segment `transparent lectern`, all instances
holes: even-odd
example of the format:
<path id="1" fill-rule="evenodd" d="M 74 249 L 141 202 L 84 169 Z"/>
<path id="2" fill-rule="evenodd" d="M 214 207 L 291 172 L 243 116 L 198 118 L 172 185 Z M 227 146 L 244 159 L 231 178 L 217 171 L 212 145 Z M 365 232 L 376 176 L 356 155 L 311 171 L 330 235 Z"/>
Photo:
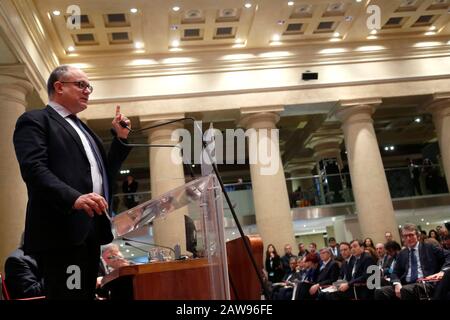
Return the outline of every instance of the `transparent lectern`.
<path id="1" fill-rule="evenodd" d="M 156 219 L 163 219 L 176 210 L 183 208 L 187 209 L 190 218 L 194 220 L 197 231 L 197 247 L 201 253 L 199 258 L 180 261 L 160 262 L 143 266 L 131 266 L 122 268 L 116 276 L 142 275 L 146 274 L 149 288 L 134 288 L 135 292 L 143 293 L 139 298 L 145 298 L 145 292 L 152 290 L 151 297 L 157 297 L 154 291 L 168 291 L 162 299 L 178 299 L 183 297 L 178 290 L 197 290 L 201 293 L 198 297 L 202 299 L 225 300 L 230 299 L 226 247 L 223 224 L 223 205 L 220 188 L 216 176 L 211 174 L 197 179 L 170 191 L 157 198 L 146 202 L 113 217 L 113 228 L 117 236 L 123 236 L 147 225 Z M 173 288 L 174 296 L 163 286 L 169 286 L 167 278 L 160 288 L 154 279 L 162 279 L 164 270 L 180 272 L 173 273 L 170 281 L 174 280 L 173 286 L 179 286 L 179 288 Z M 183 267 L 190 271 L 178 281 L 172 277 L 178 277 Z M 141 282 L 133 280 L 133 285 L 146 286 L 144 277 Z M 187 285 L 186 281 L 195 281 L 192 279 L 200 279 L 195 283 Z M 160 272 L 159 276 L 155 275 L 151 278 L 150 272 Z M 195 299 L 195 294 L 191 296 Z"/>

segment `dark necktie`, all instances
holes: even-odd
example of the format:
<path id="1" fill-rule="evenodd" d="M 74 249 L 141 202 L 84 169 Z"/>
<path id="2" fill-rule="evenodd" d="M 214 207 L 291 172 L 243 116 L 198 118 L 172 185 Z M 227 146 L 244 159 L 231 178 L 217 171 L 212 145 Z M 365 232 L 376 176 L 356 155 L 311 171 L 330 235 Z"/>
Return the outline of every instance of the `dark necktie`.
<path id="1" fill-rule="evenodd" d="M 86 130 L 81 122 L 77 117 L 76 115 L 72 114 L 68 116 L 68 117 L 73 120 L 75 124 L 79 127 L 86 137 L 89 143 L 92 150 L 99 169 L 102 176 L 102 180 L 103 195 L 107 202 L 109 203 L 109 198 L 108 179 L 107 175 L 102 159 L 100 151 L 98 147 L 90 133 Z"/>
<path id="2" fill-rule="evenodd" d="M 415 254 L 415 250 L 414 248 L 410 250 L 411 260 L 410 258 L 411 263 L 411 267 L 410 265 L 411 270 L 410 281 L 411 283 L 415 283 L 417 281 L 418 277 L 418 263 L 417 258 Z"/>

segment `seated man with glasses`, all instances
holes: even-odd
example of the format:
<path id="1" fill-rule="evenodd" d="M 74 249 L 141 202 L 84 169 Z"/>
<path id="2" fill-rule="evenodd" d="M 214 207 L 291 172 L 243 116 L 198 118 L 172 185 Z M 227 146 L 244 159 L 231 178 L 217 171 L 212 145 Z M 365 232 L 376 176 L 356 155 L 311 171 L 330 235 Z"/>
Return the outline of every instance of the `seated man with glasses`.
<path id="1" fill-rule="evenodd" d="M 419 231 L 416 225 L 410 224 L 405 224 L 402 228 L 401 234 L 406 248 L 401 251 L 397 257 L 394 269 L 391 275 L 391 279 L 392 286 L 385 286 L 375 291 L 375 299 L 391 299 L 396 297 L 405 300 L 411 300 L 424 298 L 429 299 L 432 297 L 436 282 L 443 278 L 444 272 L 450 268 L 450 252 L 434 245 L 418 242 Z"/>

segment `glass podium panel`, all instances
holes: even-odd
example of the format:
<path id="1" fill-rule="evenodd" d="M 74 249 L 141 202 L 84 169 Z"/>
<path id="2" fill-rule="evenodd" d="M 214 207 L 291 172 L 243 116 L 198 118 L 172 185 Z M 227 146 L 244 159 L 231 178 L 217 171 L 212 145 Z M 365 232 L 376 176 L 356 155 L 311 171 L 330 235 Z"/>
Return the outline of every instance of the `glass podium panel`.
<path id="1" fill-rule="evenodd" d="M 189 215 L 188 220 L 193 222 L 196 245 L 194 259 L 206 259 L 209 276 L 208 291 L 212 300 L 223 300 L 230 299 L 226 252 L 226 245 L 224 237 L 222 197 L 220 187 L 215 175 L 207 175 L 172 190 L 162 195 L 123 212 L 113 217 L 112 222 L 115 235 L 121 237 L 146 226 L 156 219 L 163 219 L 172 212 L 181 208 L 186 208 Z"/>

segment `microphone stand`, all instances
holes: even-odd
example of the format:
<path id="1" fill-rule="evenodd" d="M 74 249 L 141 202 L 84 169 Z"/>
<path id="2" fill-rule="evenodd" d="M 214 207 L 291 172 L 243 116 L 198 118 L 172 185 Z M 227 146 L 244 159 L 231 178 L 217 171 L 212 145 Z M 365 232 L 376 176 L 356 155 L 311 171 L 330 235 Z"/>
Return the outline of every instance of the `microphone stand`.
<path id="1" fill-rule="evenodd" d="M 251 261 L 254 270 L 257 276 L 261 286 L 263 292 L 266 299 L 270 299 L 270 296 L 264 284 L 264 281 L 261 274 L 259 270 L 255 259 L 252 252 L 249 244 L 246 240 L 245 235 L 242 228 L 231 201 L 226 190 L 222 179 L 218 170 L 217 164 L 213 160 L 209 152 L 206 152 L 212 166 L 214 172 L 218 180 L 221 190 L 225 197 L 227 203 L 237 227 L 247 253 Z M 138 130 L 134 130 L 129 127 L 124 121 L 120 121 L 120 125 L 124 128 L 127 128 L 131 133 L 135 133 L 140 132 L 169 124 L 182 121 L 189 120 L 195 123 L 196 120 L 192 117 L 185 117 L 142 128 Z M 125 146 L 148 147 L 174 147 L 177 145 L 160 145 L 138 144 L 130 144 L 123 142 L 119 137 L 118 139 L 117 134 L 113 128 L 111 131 L 117 138 L 121 144 Z M 207 145 L 203 138 L 203 134 L 202 136 L 202 151 L 207 149 Z M 191 171 L 191 175 L 193 178 L 193 174 Z M 188 165 L 191 170 L 193 169 Z"/>

